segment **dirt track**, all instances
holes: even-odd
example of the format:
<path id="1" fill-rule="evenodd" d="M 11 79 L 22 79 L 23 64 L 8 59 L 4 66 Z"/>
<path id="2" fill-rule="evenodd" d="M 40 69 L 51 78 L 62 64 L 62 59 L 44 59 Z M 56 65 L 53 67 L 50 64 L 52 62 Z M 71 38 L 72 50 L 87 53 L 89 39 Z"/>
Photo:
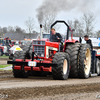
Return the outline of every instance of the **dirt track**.
<path id="1" fill-rule="evenodd" d="M 10 60 L 7 58 L 0 58 L 0 65 L 6 65 L 7 64 L 7 60 Z"/>
<path id="2" fill-rule="evenodd" d="M 93 76 L 95 77 L 91 77 L 88 79 L 69 79 L 64 81 L 60 80 L 54 80 L 53 81 L 52 76 L 44 77 L 37 77 L 31 76 L 28 78 L 23 78 L 25 79 L 19 78 L 14 78 L 12 72 L 10 71 L 0 71 L 0 99 L 3 100 L 21 100 L 25 99 L 28 100 L 99 100 L 100 98 L 100 77 L 98 76 L 99 77 Z M 7 98 L 5 97 L 8 96 Z"/>
<path id="3" fill-rule="evenodd" d="M 7 63 L 7 61 L 5 60 L 0 60 L 0 65 L 6 65 Z"/>
<path id="4" fill-rule="evenodd" d="M 85 100 L 83 99 L 90 100 L 97 100 L 96 97 L 96 95 L 99 99 L 100 91 L 100 77 L 91 77 L 88 79 L 69 79 L 64 81 L 60 80 L 53 80 L 51 76 L 45 77 L 36 77 L 30 76 L 29 78 L 25 79 L 18 78 L 14 78 L 11 72 L 7 72 L 7 70 L 5 75 L 5 72 L 0 72 L 3 73 L 0 77 L 0 94 L 3 95 L 8 95 L 8 99 L 7 97 L 5 100 L 9 99 L 9 100 L 13 99 L 15 100 L 19 99 L 34 100 Z"/>

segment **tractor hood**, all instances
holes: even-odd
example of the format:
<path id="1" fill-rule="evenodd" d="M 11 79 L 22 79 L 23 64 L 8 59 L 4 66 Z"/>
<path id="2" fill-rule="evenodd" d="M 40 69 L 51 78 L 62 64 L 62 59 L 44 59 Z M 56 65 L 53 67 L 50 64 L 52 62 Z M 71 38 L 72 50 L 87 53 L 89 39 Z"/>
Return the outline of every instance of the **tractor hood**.
<path id="1" fill-rule="evenodd" d="M 22 49 L 17 45 L 15 45 L 8 50 L 12 51 L 13 55 L 16 51 L 22 51 Z"/>

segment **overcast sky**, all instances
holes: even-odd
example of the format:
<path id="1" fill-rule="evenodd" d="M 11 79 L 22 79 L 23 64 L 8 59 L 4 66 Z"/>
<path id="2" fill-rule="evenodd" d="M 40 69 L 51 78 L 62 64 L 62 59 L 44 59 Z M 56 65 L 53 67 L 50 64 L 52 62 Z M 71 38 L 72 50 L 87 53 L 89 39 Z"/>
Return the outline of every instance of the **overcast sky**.
<path id="1" fill-rule="evenodd" d="M 28 17 L 30 17 L 34 18 L 36 25 L 37 26 L 35 30 L 36 30 L 40 31 L 38 29 L 39 25 L 38 21 L 36 17 L 37 12 L 36 9 L 39 8 L 40 4 L 41 6 L 44 0 L 0 0 L 0 25 L 1 27 L 16 26 L 20 26 L 22 28 L 26 30 L 26 27 L 24 23 L 26 19 L 27 21 Z M 75 18 L 80 18 L 84 12 L 90 12 L 94 13 L 95 17 L 96 17 L 96 21 L 95 30 L 100 30 L 100 0 L 89 0 L 90 2 L 91 7 L 90 5 L 89 8 L 90 9 L 86 9 L 82 11 L 82 10 L 77 9 L 77 7 L 74 8 L 74 9 L 67 11 L 69 10 L 65 11 L 60 11 L 56 19 L 61 19 L 66 21 L 69 20 L 73 20 Z M 75 0 L 73 1 L 74 0 L 69 0 L 72 1 L 72 2 L 75 6 L 77 1 L 78 3 L 78 0 L 76 0 L 76 3 Z M 85 0 L 80 0 L 83 1 Z M 91 2 L 94 1 L 96 2 Z M 87 2 L 86 3 L 87 5 Z M 84 7 L 85 9 L 85 6 Z"/>

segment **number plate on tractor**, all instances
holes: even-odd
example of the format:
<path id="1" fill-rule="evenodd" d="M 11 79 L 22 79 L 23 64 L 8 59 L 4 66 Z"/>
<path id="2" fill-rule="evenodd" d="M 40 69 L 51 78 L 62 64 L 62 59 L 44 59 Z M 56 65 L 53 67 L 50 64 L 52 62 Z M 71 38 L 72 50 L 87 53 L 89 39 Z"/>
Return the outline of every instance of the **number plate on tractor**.
<path id="1" fill-rule="evenodd" d="M 29 61 L 28 63 L 28 67 L 29 66 L 35 67 L 37 63 L 33 61 Z"/>

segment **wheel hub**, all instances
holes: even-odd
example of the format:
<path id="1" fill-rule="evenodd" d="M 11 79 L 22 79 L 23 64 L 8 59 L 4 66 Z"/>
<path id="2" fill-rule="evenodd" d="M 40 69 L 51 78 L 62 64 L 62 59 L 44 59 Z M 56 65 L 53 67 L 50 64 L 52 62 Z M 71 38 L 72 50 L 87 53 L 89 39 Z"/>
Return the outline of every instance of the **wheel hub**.
<path id="1" fill-rule="evenodd" d="M 67 73 L 67 69 L 68 63 L 66 59 L 65 58 L 63 65 L 63 73 L 66 74 Z"/>
<path id="2" fill-rule="evenodd" d="M 89 48 L 88 47 L 85 53 L 85 57 L 86 56 L 84 60 L 85 70 L 86 75 L 88 75 L 90 71 L 91 65 L 91 53 Z"/>

